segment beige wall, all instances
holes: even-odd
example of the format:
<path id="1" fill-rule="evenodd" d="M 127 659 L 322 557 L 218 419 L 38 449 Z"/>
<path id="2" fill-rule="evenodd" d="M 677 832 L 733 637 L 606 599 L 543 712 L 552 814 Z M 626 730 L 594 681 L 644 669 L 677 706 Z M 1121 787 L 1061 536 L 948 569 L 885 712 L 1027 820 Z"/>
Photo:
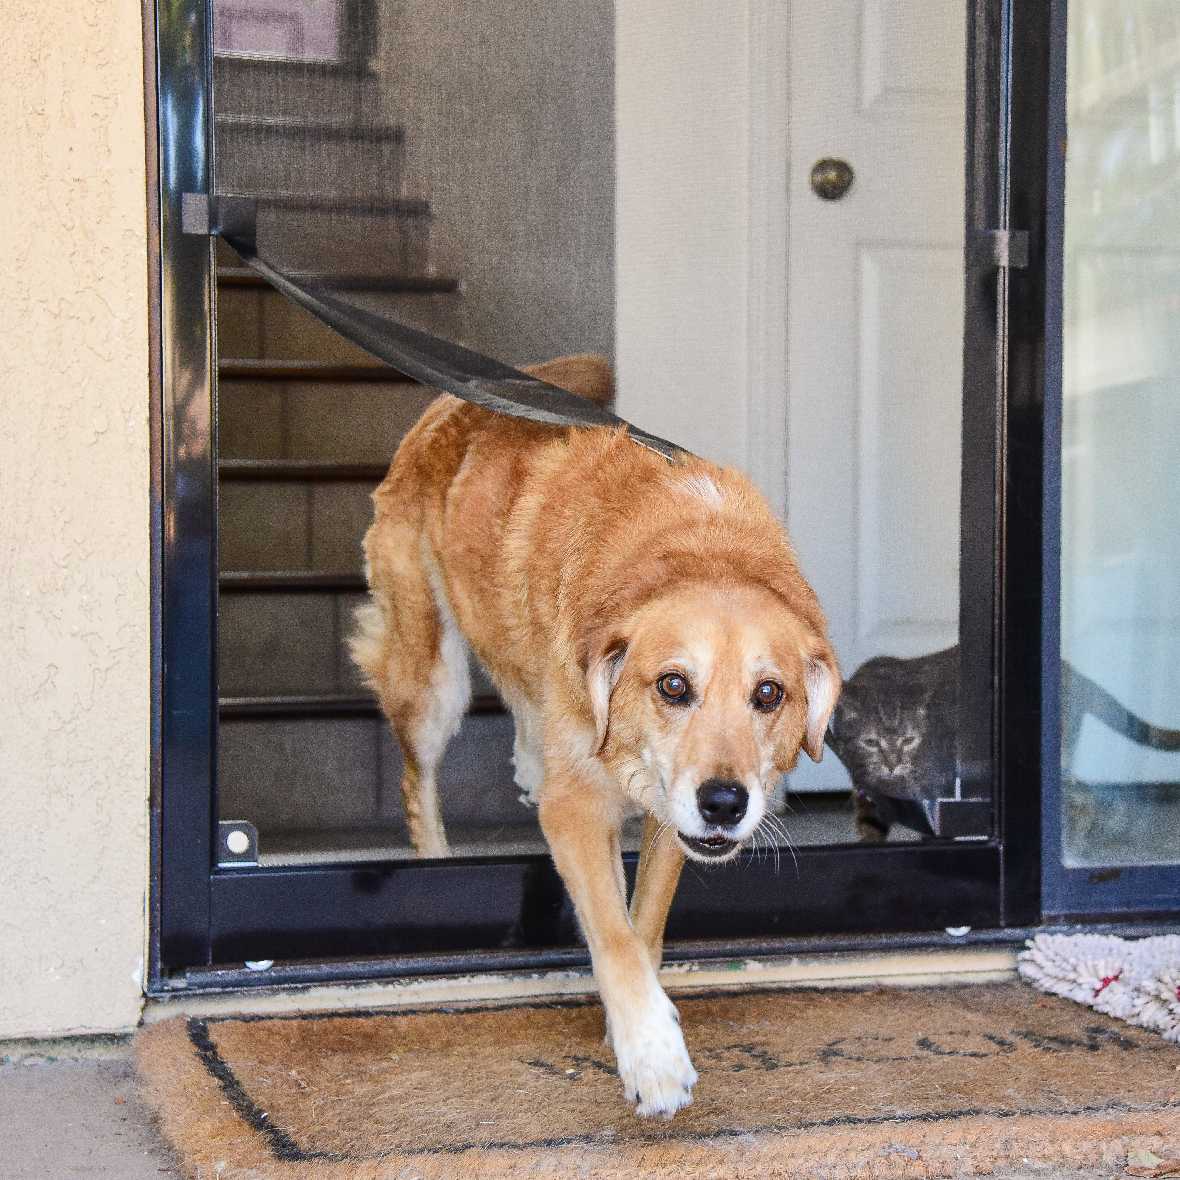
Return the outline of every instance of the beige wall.
<path id="1" fill-rule="evenodd" d="M 127 1028 L 138 1018 L 146 874 L 149 692 L 148 379 L 142 40 L 140 6 L 72 0 L 8 0 L 0 49 L 0 245 L 0 659 L 0 1036 Z"/>

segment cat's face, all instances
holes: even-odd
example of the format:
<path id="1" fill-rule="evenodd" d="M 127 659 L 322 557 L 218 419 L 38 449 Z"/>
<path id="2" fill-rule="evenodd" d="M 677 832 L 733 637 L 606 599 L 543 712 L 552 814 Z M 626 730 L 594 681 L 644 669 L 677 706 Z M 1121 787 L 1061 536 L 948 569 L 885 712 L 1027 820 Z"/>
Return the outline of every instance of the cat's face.
<path id="1" fill-rule="evenodd" d="M 895 691 L 879 700 L 857 691 L 857 686 L 850 683 L 838 704 L 830 726 L 830 744 L 849 771 L 856 785 L 898 798 L 916 798 L 921 796 L 925 776 L 920 770 L 929 729 L 928 704 L 925 694 L 900 694 Z"/>

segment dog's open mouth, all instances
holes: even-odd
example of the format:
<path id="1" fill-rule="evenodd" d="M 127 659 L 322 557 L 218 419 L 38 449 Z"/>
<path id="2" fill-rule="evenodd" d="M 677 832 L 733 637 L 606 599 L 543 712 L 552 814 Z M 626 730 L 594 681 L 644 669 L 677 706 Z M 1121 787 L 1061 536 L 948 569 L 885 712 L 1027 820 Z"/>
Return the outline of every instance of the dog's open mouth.
<path id="1" fill-rule="evenodd" d="M 678 836 L 687 848 L 701 856 L 719 858 L 725 857 L 737 847 L 738 842 L 719 834 L 701 838 L 687 836 L 683 832 L 678 832 Z"/>

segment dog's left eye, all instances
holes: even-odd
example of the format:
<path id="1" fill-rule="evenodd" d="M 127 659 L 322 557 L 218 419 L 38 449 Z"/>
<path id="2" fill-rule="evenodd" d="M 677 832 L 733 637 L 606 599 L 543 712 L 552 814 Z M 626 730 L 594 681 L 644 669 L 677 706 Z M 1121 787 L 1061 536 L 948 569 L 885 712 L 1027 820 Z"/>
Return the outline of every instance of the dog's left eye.
<path id="1" fill-rule="evenodd" d="M 768 711 L 775 709 L 781 703 L 783 696 L 783 687 L 770 679 L 759 683 L 754 690 L 752 701 L 755 707 L 761 710 Z"/>
<path id="2" fill-rule="evenodd" d="M 657 688 L 663 698 L 672 703 L 683 704 L 688 701 L 690 694 L 690 687 L 686 678 L 678 673 L 668 673 L 661 676 L 657 682 Z"/>

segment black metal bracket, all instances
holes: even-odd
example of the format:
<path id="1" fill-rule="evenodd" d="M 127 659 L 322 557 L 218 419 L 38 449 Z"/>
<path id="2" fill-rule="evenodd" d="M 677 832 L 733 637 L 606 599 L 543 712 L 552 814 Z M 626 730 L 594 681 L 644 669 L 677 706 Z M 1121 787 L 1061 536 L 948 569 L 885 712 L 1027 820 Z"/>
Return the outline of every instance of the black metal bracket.
<path id="1" fill-rule="evenodd" d="M 181 227 L 184 234 L 202 236 L 221 236 L 246 245 L 254 252 L 257 245 L 257 200 L 251 197 L 216 195 L 187 192 L 181 196 Z"/>
<path id="2" fill-rule="evenodd" d="M 993 827 L 993 802 L 989 799 L 971 799 L 949 798 L 936 800 L 924 805 L 931 827 L 938 837 L 960 841 L 976 841 L 991 839 Z"/>
<path id="3" fill-rule="evenodd" d="M 980 230 L 970 234 L 969 245 L 972 262 L 977 265 L 1005 269 L 1026 269 L 1029 264 L 1029 233 L 1023 230 Z"/>

